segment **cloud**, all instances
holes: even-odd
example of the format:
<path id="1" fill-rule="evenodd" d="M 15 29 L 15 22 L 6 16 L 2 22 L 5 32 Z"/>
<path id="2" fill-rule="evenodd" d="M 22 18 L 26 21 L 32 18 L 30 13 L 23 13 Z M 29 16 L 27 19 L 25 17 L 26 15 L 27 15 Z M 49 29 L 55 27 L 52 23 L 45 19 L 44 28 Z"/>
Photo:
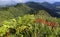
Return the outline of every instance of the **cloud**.
<path id="1" fill-rule="evenodd" d="M 22 2 L 22 0 L 0 0 L 0 5 L 14 5 L 20 2 Z"/>
<path id="2" fill-rule="evenodd" d="M 56 2 L 60 2 L 60 0 L 0 0 L 0 5 L 15 5 L 15 4 L 23 2 L 22 3 L 29 1 L 41 2 L 46 2 L 44 1 L 51 2 L 52 3 L 58 1 Z"/>

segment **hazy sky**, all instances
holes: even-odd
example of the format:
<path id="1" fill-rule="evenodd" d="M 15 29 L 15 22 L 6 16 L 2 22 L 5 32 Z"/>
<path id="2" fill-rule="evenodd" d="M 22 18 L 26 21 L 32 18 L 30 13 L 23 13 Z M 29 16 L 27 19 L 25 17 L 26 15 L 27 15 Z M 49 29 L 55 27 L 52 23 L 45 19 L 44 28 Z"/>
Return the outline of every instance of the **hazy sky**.
<path id="1" fill-rule="evenodd" d="M 60 0 L 22 0 L 24 1 L 20 0 L 20 1 L 24 2 L 29 1 L 41 2 L 45 2 L 43 1 L 49 2 L 53 2 L 51 3 L 56 2 L 60 2 Z"/>
<path id="2" fill-rule="evenodd" d="M 15 4 L 21 2 L 23 3 L 29 1 L 41 2 L 48 2 L 52 3 L 56 2 L 60 2 L 60 0 L 0 0 L 0 5 L 4 5 L 11 4 Z"/>

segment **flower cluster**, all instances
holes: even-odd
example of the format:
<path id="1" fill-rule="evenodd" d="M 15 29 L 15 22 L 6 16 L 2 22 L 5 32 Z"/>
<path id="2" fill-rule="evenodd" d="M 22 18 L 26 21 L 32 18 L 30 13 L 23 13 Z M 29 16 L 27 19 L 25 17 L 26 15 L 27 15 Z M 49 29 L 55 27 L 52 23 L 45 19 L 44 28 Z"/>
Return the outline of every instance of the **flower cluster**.
<path id="1" fill-rule="evenodd" d="M 56 23 L 54 22 L 50 22 L 46 20 L 39 18 L 37 19 L 33 22 L 41 23 L 49 25 L 47 26 L 55 27 Z"/>

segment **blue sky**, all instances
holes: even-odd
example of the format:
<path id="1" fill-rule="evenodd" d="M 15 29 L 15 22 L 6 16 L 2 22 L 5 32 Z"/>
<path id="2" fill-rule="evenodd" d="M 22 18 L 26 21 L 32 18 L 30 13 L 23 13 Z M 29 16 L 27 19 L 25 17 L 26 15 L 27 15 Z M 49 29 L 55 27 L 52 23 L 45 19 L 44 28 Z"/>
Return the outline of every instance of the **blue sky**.
<path id="1" fill-rule="evenodd" d="M 18 3 L 21 2 L 19 3 L 23 2 L 22 3 L 29 1 L 41 2 L 48 2 L 52 3 L 56 2 L 60 2 L 60 0 L 0 0 L 0 5 L 5 5 L 9 4 L 9 5 Z"/>

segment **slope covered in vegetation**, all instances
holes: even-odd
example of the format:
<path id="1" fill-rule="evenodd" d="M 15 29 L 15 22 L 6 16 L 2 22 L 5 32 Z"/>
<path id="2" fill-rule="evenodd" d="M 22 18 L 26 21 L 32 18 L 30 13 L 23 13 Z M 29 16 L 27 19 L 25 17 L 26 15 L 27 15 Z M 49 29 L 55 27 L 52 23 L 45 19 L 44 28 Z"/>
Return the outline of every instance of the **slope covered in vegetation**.
<path id="1" fill-rule="evenodd" d="M 12 7 L 0 8 L 0 21 L 4 21 L 3 20 L 15 18 L 19 16 L 24 16 L 22 15 L 29 14 L 27 13 L 31 10 L 28 6 L 21 4 L 18 5 L 14 7 L 13 5 Z"/>
<path id="2" fill-rule="evenodd" d="M 60 32 L 59 34 L 60 30 L 60 26 L 57 22 L 59 21 L 56 21 L 58 19 L 56 18 L 54 18 L 51 20 L 51 18 L 49 22 L 49 20 L 45 20 L 44 18 L 40 18 L 38 17 L 37 19 L 35 15 L 33 15 L 27 14 L 29 15 L 25 15 L 22 17 L 18 17 L 15 19 L 11 19 L 7 21 L 3 21 L 1 26 L 0 27 L 0 37 L 18 37 L 16 36 L 21 37 L 57 37 L 55 36 L 60 37 Z M 52 21 L 53 20 L 56 19 L 55 20 L 55 21 Z"/>
<path id="3" fill-rule="evenodd" d="M 8 7 L 0 8 L 0 22 L 4 20 L 7 20 L 18 17 L 19 16 L 23 16 L 27 14 L 36 14 L 40 13 L 38 14 L 43 15 L 44 12 L 45 17 L 47 13 L 47 16 L 51 16 L 50 15 L 47 11 L 41 10 L 42 11 L 37 10 L 33 10 L 35 9 L 29 7 L 24 4 L 18 4 L 15 6 Z M 43 13 L 42 14 L 42 12 L 43 12 Z"/>
<path id="4" fill-rule="evenodd" d="M 45 10 L 44 9 L 40 10 L 36 10 L 27 6 L 24 4 L 17 4 L 19 5 L 9 7 L 1 8 L 0 9 L 0 37 L 60 37 L 60 18 L 54 17 L 53 17 Z"/>

